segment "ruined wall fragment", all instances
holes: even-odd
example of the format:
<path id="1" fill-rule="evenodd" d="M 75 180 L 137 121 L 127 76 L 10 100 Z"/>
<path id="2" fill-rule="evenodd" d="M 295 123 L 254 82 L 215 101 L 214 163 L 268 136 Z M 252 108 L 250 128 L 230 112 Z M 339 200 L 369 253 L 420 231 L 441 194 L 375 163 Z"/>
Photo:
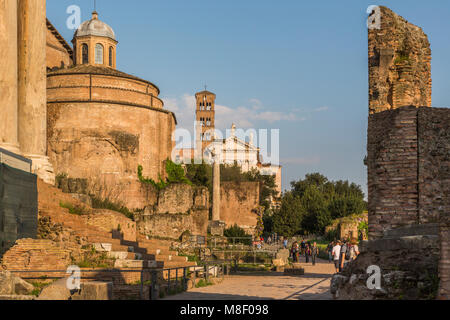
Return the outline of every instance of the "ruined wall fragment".
<path id="1" fill-rule="evenodd" d="M 369 65 L 369 110 L 371 114 L 410 105 L 431 107 L 432 82 L 431 77 L 431 50 L 427 35 L 418 27 L 410 23 L 386 7 L 380 7 L 381 29 L 369 29 L 368 39 L 369 43 L 368 49 Z"/>

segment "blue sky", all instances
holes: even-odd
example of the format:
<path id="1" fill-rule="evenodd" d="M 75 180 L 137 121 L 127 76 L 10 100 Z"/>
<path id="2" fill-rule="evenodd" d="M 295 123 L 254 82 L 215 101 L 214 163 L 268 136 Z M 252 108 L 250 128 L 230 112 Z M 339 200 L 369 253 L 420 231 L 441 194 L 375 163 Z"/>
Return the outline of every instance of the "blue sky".
<path id="1" fill-rule="evenodd" d="M 233 122 L 244 128 L 280 129 L 280 161 L 283 166 L 283 189 L 289 188 L 290 181 L 298 179 L 311 172 L 321 172 L 332 180 L 346 179 L 359 184 L 367 191 L 366 168 L 363 163 L 366 152 L 366 139 L 368 108 L 368 97 L 366 8 L 371 4 L 386 5 L 409 21 L 423 28 L 431 40 L 433 56 L 433 107 L 446 107 L 450 105 L 450 93 L 448 82 L 450 71 L 450 18 L 450 1 L 444 0 L 421 1 L 415 0 L 382 1 L 348 0 L 344 1 L 256 0 L 146 0 L 113 1 L 97 0 L 98 17 L 113 28 L 119 42 L 117 53 L 117 69 L 144 78 L 158 85 L 167 108 L 175 111 L 181 127 L 192 128 L 194 119 L 193 95 L 205 85 L 217 95 L 217 120 L 219 129 L 229 128 Z M 66 27 L 68 5 L 78 5 L 81 9 L 82 21 L 89 19 L 93 8 L 93 0 L 47 0 L 47 16 L 70 44 L 74 32 Z"/>

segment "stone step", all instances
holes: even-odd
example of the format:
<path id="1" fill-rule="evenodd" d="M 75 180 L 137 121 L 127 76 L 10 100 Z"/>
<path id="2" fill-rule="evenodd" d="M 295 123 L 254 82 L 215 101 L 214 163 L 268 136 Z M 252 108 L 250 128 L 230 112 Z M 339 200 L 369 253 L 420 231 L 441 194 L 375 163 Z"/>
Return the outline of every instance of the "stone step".
<path id="1" fill-rule="evenodd" d="M 134 268 L 138 269 L 143 268 L 158 268 L 158 264 L 156 260 L 141 260 L 121 259 L 117 259 L 114 264 L 114 268 L 129 268 L 133 269 Z"/>
<path id="2" fill-rule="evenodd" d="M 163 261 L 180 262 L 188 262 L 188 258 L 183 256 L 164 255 L 163 255 L 158 255 L 156 256 L 158 261 Z"/>
<path id="3" fill-rule="evenodd" d="M 173 241 L 163 240 L 152 239 L 148 240 L 144 239 L 140 239 L 137 241 L 141 244 L 148 245 L 157 245 L 169 247 L 172 245 Z"/>
<path id="4" fill-rule="evenodd" d="M 166 248 L 160 248 L 162 249 L 156 248 L 146 248 L 139 247 L 135 248 L 135 251 L 144 254 L 149 254 L 158 256 L 159 255 L 177 255 L 177 252 L 175 252 L 171 251 Z"/>
<path id="5" fill-rule="evenodd" d="M 98 252 L 111 252 L 113 249 L 113 244 L 109 243 L 93 243 L 93 245 L 94 249 Z"/>
<path id="6" fill-rule="evenodd" d="M 170 268 L 176 268 L 189 267 L 193 267 L 197 266 L 196 262 L 183 262 L 169 261 L 165 261 L 164 264 L 163 268 L 165 269 Z"/>
<path id="7" fill-rule="evenodd" d="M 170 252 L 170 254 L 177 255 L 179 254 L 175 251 L 170 250 L 170 248 L 166 246 L 162 245 L 152 244 L 152 245 L 139 242 L 139 248 L 142 248 L 147 249 L 148 252 L 156 252 L 154 251 L 159 250 L 162 252 Z"/>
<path id="8" fill-rule="evenodd" d="M 89 237 L 88 235 L 87 239 L 89 242 L 94 243 L 103 243 L 101 242 L 109 243 L 113 244 L 122 245 L 120 241 L 121 240 L 111 238 L 111 237 L 90 236 Z"/>
<path id="9" fill-rule="evenodd" d="M 140 244 L 136 241 L 123 240 L 122 238 L 121 243 L 122 245 L 131 246 L 138 247 L 139 245 Z"/>
<path id="10" fill-rule="evenodd" d="M 122 251 L 112 251 L 108 253 L 109 258 L 121 259 L 140 260 L 156 260 L 156 255 L 148 254 L 144 254 L 132 252 Z"/>
<path id="11" fill-rule="evenodd" d="M 124 251 L 110 251 L 112 252 L 108 252 L 108 257 L 116 259 L 123 259 L 138 260 L 142 260 L 142 254 L 132 252 Z"/>
<path id="12" fill-rule="evenodd" d="M 134 247 L 130 247 L 116 244 L 112 244 L 112 250 L 110 251 L 119 251 L 134 252 Z"/>
<path id="13" fill-rule="evenodd" d="M 177 256 L 177 252 L 175 252 L 163 249 L 160 249 L 156 250 L 147 250 L 147 254 L 150 254 L 158 256 L 165 255 Z"/>

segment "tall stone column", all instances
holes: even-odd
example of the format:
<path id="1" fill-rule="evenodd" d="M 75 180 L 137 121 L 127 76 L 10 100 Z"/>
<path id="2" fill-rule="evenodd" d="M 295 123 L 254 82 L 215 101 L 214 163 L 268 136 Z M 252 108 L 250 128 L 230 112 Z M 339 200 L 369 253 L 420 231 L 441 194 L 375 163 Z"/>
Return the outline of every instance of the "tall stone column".
<path id="1" fill-rule="evenodd" d="M 220 221 L 220 167 L 220 163 L 217 155 L 214 156 L 213 173 L 213 201 L 212 216 L 212 220 L 215 221 Z"/>
<path id="2" fill-rule="evenodd" d="M 18 134 L 18 106 L 17 101 L 18 97 L 17 70 L 17 0 L 0 0 L 0 147 L 15 153 L 19 153 Z"/>
<path id="3" fill-rule="evenodd" d="M 19 0 L 18 15 L 18 81 L 19 85 L 18 92 L 19 96 L 18 100 L 19 120 L 19 141 L 22 154 L 33 161 L 33 172 L 47 183 L 53 184 L 55 179 L 52 166 L 47 156 L 47 114 L 46 81 L 46 0 Z"/>

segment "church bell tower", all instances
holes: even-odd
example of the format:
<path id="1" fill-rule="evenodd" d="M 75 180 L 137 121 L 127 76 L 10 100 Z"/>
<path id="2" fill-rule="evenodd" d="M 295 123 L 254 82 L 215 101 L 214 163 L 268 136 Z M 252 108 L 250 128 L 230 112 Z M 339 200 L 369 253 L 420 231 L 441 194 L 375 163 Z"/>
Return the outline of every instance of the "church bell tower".
<path id="1" fill-rule="evenodd" d="M 213 93 L 205 90 L 201 92 L 196 93 L 196 120 L 197 124 L 196 129 L 196 143 L 201 145 L 202 154 L 207 146 L 210 145 L 213 139 L 213 135 L 215 128 L 215 103 L 216 95 Z"/>

